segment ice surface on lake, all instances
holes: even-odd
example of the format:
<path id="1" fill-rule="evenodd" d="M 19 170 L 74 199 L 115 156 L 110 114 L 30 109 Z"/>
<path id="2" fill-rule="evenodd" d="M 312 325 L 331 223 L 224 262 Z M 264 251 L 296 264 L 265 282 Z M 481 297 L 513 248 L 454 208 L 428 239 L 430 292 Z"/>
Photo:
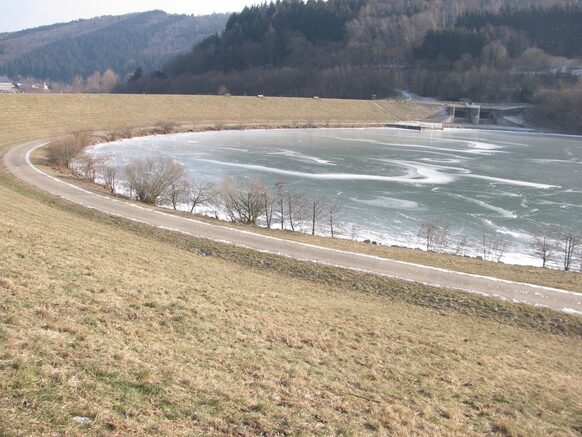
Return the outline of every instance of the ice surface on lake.
<path id="1" fill-rule="evenodd" d="M 316 129 L 312 130 L 267 130 L 210 132 L 137 138 L 99 145 L 93 148 L 94 153 L 108 156 L 121 165 L 146 156 L 168 156 L 185 165 L 190 177 L 198 182 L 216 182 L 225 177 L 259 177 L 271 185 L 278 179 L 286 179 L 291 189 L 312 196 L 319 194 L 335 199 L 342 206 L 339 229 L 346 236 L 355 236 L 360 239 L 369 238 L 383 243 L 422 247 L 417 235 L 420 224 L 427 221 L 449 225 L 452 239 L 449 250 L 454 251 L 456 242 L 468 238 L 467 251 L 475 256 L 482 252 L 484 234 L 507 242 L 507 251 L 502 261 L 525 264 L 540 264 L 532 255 L 531 238 L 540 229 L 551 225 L 580 231 L 582 212 L 582 137 L 472 130 L 454 130 L 417 132 L 394 129 Z"/>

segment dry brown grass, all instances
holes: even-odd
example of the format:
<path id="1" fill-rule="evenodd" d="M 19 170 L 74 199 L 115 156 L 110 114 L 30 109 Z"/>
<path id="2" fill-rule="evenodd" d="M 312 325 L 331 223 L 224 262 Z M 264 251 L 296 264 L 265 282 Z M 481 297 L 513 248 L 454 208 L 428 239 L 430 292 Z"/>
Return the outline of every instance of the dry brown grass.
<path id="1" fill-rule="evenodd" d="M 577 405 L 582 372 L 582 344 L 576 337 L 559 337 L 445 310 L 436 311 L 374 294 L 350 290 L 352 282 L 332 287 L 260 268 L 246 268 L 213 256 L 202 256 L 72 212 L 25 199 L 2 187 L 0 193 L 7 203 L 0 218 L 0 252 L 2 304 L 0 370 L 0 424 L 14 433 L 41 434 L 56 431 L 81 432 L 71 417 L 84 415 L 96 421 L 85 432 L 96 434 L 113 430 L 124 433 L 188 434 L 194 431 L 202 434 L 239 433 L 348 434 L 379 433 L 467 434 L 514 428 L 523 433 L 573 433 L 582 413 Z"/>
<path id="2" fill-rule="evenodd" d="M 391 115 L 399 121 L 416 121 L 428 118 L 441 109 L 441 106 L 432 104 L 422 104 L 410 102 L 397 102 L 382 100 L 376 101 L 376 103 L 384 109 L 386 113 Z"/>
<path id="3" fill-rule="evenodd" d="M 300 263 L 281 264 L 277 258 L 198 241 L 111 218 L 56 200 L 23 185 L 0 171 L 0 435 L 98 435 L 109 434 L 202 435 L 416 435 L 577 435 L 582 421 L 582 352 L 579 319 L 482 299 L 367 277 Z M 52 96 L 32 102 L 23 97 L 0 122 L 0 149 L 28 139 L 65 133 L 72 128 L 105 129 L 110 121 L 136 109 L 137 96 Z M 85 116 L 59 116 L 60 107 L 46 109 L 59 98 L 69 98 Z M 570 335 L 554 335 L 536 321 L 545 319 L 571 328 Z M 174 115 L 173 99 L 157 98 L 158 110 Z M 498 319 L 483 309 L 497 306 L 512 317 Z M 93 423 L 83 428 L 71 419 L 76 416 L 90 417 Z M 410 304 L 405 297 L 423 294 L 427 302 Z M 156 125 L 161 115 L 155 120 L 145 118 L 140 124 Z M 431 302 L 449 302 L 438 310 Z M 111 113 L 101 106 L 107 100 Z"/>
<path id="4" fill-rule="evenodd" d="M 379 123 L 393 121 L 379 108 L 367 101 L 356 101 L 268 98 L 260 99 L 256 98 L 204 96 L 100 95 L 0 95 L 0 106 L 8 117 L 0 118 L 0 128 L 4 131 L 34 132 L 40 136 L 65 134 L 70 132 L 73 125 L 76 130 L 124 130 L 130 127 L 152 126 L 169 123 L 218 125 L 248 123 L 267 124 L 271 123 L 278 124 L 333 123 Z M 395 103 L 395 108 L 406 104 Z M 32 123 L 26 126 L 22 123 Z"/>

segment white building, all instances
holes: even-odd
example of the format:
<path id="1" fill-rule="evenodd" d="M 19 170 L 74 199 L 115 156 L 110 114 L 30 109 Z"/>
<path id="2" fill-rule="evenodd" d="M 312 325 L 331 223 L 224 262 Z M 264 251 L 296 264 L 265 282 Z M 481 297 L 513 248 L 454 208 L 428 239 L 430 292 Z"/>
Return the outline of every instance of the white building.
<path id="1" fill-rule="evenodd" d="M 18 90 L 16 86 L 12 83 L 8 82 L 0 82 L 0 93 L 16 93 Z"/>

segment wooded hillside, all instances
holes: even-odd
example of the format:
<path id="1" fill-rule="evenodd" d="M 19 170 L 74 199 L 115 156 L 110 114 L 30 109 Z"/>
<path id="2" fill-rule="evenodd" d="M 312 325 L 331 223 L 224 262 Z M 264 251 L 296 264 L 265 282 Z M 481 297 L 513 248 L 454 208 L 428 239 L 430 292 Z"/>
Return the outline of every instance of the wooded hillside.
<path id="1" fill-rule="evenodd" d="M 64 82 L 71 82 L 76 75 L 85 78 L 97 71 L 102 72 L 108 68 L 122 77 L 139 67 L 149 70 L 159 69 L 170 58 L 180 52 L 191 49 L 194 44 L 223 29 L 229 15 L 224 14 L 196 17 L 185 15 L 171 15 L 161 11 L 152 11 L 120 16 L 105 16 L 93 19 L 41 27 L 18 32 L 0 34 L 0 75 L 7 75 L 13 78 L 31 76 L 37 79 Z"/>
<path id="2" fill-rule="evenodd" d="M 128 84 L 123 90 L 132 92 L 265 94 L 283 96 L 313 96 L 351 98 L 387 97 L 395 94 L 397 89 L 410 89 L 420 94 L 446 99 L 468 99 L 498 101 L 532 101 L 537 90 L 575 85 L 579 80 L 572 72 L 581 61 L 577 59 L 582 55 L 582 7 L 580 1 L 538 0 L 533 1 L 493 0 L 458 1 L 452 0 L 397 0 L 388 2 L 377 0 L 313 0 L 307 1 L 287 0 L 248 8 L 230 17 L 223 33 L 206 39 L 189 52 L 179 55 L 166 64 L 161 75 L 146 75 Z"/>

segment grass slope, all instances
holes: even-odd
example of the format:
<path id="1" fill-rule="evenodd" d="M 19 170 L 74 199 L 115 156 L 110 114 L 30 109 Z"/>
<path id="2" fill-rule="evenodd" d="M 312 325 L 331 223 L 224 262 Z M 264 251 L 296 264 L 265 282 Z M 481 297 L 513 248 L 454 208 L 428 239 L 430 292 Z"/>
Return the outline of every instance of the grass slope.
<path id="1" fill-rule="evenodd" d="M 580 319 L 479 298 L 298 263 L 184 237 L 107 217 L 47 196 L 21 184 L 0 170 L 0 434 L 12 435 L 75 434 L 237 435 L 360 435 L 364 434 L 425 435 L 496 433 L 506 435 L 577 435 L 582 421 L 582 347 Z M 387 115 L 364 102 L 326 103 L 330 109 L 317 113 L 319 102 L 186 97 L 108 96 L 0 96 L 0 108 L 10 107 L 0 120 L 0 150 L 25 140 L 81 129 L 108 129 L 112 124 L 146 125 L 165 120 L 194 123 L 237 122 L 273 122 L 300 119 L 304 109 L 314 121 L 326 121 L 331 111 L 339 121 L 381 121 Z M 94 421 L 85 428 L 72 420 L 76 416 L 90 417 Z"/>

